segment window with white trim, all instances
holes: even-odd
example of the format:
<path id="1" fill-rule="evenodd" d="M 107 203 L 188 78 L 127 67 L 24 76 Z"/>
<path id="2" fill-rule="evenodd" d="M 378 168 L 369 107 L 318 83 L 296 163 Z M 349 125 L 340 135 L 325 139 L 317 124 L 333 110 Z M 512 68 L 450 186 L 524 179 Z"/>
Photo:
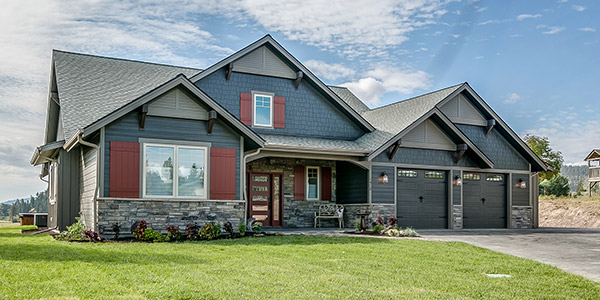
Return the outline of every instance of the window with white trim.
<path id="1" fill-rule="evenodd" d="M 52 204 L 51 205 L 55 203 L 57 198 L 58 182 L 58 164 L 55 162 L 51 162 L 53 163 L 50 163 L 49 171 L 48 190 L 48 194 L 49 204 Z"/>
<path id="2" fill-rule="evenodd" d="M 273 96 L 265 94 L 255 93 L 253 96 L 253 126 L 266 127 L 273 127 Z"/>
<path id="3" fill-rule="evenodd" d="M 320 200 L 320 167 L 312 167 L 308 166 L 310 167 L 306 167 L 306 200 Z"/>
<path id="4" fill-rule="evenodd" d="M 144 144 L 143 156 L 144 160 L 142 173 L 143 175 L 143 197 L 171 197 L 194 198 L 207 198 L 207 171 L 208 147 L 168 145 L 158 144 Z"/>

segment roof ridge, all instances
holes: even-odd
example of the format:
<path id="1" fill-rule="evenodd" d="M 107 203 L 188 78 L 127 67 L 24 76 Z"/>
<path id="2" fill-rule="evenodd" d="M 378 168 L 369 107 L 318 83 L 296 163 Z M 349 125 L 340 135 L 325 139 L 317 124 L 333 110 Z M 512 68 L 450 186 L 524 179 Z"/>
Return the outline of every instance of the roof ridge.
<path id="1" fill-rule="evenodd" d="M 124 61 L 128 62 L 141 63 L 153 65 L 163 66 L 170 67 L 188 69 L 198 71 L 202 71 L 203 69 L 196 68 L 183 66 L 172 65 L 161 63 L 152 62 L 130 59 L 122 58 L 106 56 L 84 53 L 68 51 L 63 50 L 53 49 L 53 52 L 59 52 L 69 54 L 84 56 L 100 58 L 116 60 Z"/>
<path id="2" fill-rule="evenodd" d="M 375 111 L 381 109 L 386 108 L 393 105 L 406 102 L 409 101 L 438 92 L 448 89 L 461 86 L 467 82 L 463 82 L 455 85 L 443 88 L 433 91 L 423 94 L 419 95 L 406 99 L 387 104 L 386 105 L 371 109 L 371 111 Z"/>

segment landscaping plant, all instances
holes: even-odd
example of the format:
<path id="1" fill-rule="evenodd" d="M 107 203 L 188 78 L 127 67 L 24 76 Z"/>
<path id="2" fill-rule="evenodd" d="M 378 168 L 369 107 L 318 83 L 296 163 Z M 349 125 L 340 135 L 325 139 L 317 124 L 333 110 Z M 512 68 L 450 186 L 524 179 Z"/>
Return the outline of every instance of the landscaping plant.
<path id="1" fill-rule="evenodd" d="M 119 223 L 117 222 L 112 225 L 112 230 L 114 233 L 114 239 L 117 240 L 119 236 L 120 230 Z"/>
<path id="2" fill-rule="evenodd" d="M 186 226 L 186 231 L 185 235 L 187 240 L 197 240 L 198 238 L 198 225 L 195 223 L 188 223 Z"/>
<path id="3" fill-rule="evenodd" d="M 200 239 L 212 240 L 217 238 L 221 236 L 220 224 L 212 222 L 208 222 L 210 223 L 205 224 L 204 228 L 200 229 L 198 233 Z"/>
<path id="4" fill-rule="evenodd" d="M 263 224 L 260 222 L 254 221 L 256 222 L 252 223 L 252 229 L 255 234 L 257 234 L 261 232 Z"/>
<path id="5" fill-rule="evenodd" d="M 78 241 L 85 240 L 84 232 L 86 229 L 81 218 L 77 217 L 76 222 L 71 225 L 72 226 L 67 226 L 66 230 L 62 232 L 57 236 L 56 235 L 56 239 L 70 241 Z"/>
<path id="6" fill-rule="evenodd" d="M 136 226 L 135 227 L 132 231 L 132 233 L 137 240 L 146 240 L 145 236 L 145 232 L 147 228 L 147 222 L 143 220 L 140 221 L 134 224 Z"/>
<path id="7" fill-rule="evenodd" d="M 384 229 L 385 229 L 385 226 L 382 224 L 378 224 L 374 226 L 373 227 L 373 232 L 376 234 L 381 234 Z"/>
<path id="8" fill-rule="evenodd" d="M 182 235 L 178 226 L 171 225 L 166 228 L 167 233 L 168 231 L 167 238 L 170 241 L 180 241 L 183 239 L 183 235 Z"/>
<path id="9" fill-rule="evenodd" d="M 152 230 L 151 228 L 146 228 L 148 229 L 145 229 L 144 239 L 142 240 L 153 242 L 165 242 L 167 241 L 167 237 L 159 232 L 157 231 Z"/>
<path id="10" fill-rule="evenodd" d="M 99 233 L 88 229 L 84 231 L 84 236 L 86 236 L 89 241 L 94 242 L 103 242 L 104 240 L 100 234 Z"/>
<path id="11" fill-rule="evenodd" d="M 238 231 L 240 235 L 241 236 L 245 236 L 247 228 L 247 226 L 244 222 L 240 222 L 238 225 Z"/>
<path id="12" fill-rule="evenodd" d="M 229 221 L 225 223 L 223 227 L 226 232 L 229 233 L 231 239 L 235 237 L 234 234 L 233 226 Z"/>

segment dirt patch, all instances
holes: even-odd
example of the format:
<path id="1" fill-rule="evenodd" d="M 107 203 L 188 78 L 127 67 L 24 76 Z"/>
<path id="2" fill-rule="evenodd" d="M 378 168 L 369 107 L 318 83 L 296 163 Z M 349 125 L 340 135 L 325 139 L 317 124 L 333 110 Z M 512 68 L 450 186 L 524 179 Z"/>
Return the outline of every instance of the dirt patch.
<path id="1" fill-rule="evenodd" d="M 590 198 L 586 197 L 572 198 L 558 198 L 540 197 L 539 206 L 539 222 L 540 227 L 566 227 L 589 228 L 600 228 L 600 198 L 596 197 Z"/>

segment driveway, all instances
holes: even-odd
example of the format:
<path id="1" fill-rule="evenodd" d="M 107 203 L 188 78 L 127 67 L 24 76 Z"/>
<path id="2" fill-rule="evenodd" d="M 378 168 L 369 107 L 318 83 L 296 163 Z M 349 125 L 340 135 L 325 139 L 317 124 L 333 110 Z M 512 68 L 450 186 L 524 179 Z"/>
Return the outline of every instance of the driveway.
<path id="1" fill-rule="evenodd" d="M 425 239 L 441 241 L 458 241 L 468 243 L 480 247 L 524 258 L 530 259 L 554 266 L 571 273 L 576 274 L 600 282 L 600 229 L 543 228 L 538 229 L 522 230 L 495 229 L 491 230 L 419 230 L 420 235 Z"/>

